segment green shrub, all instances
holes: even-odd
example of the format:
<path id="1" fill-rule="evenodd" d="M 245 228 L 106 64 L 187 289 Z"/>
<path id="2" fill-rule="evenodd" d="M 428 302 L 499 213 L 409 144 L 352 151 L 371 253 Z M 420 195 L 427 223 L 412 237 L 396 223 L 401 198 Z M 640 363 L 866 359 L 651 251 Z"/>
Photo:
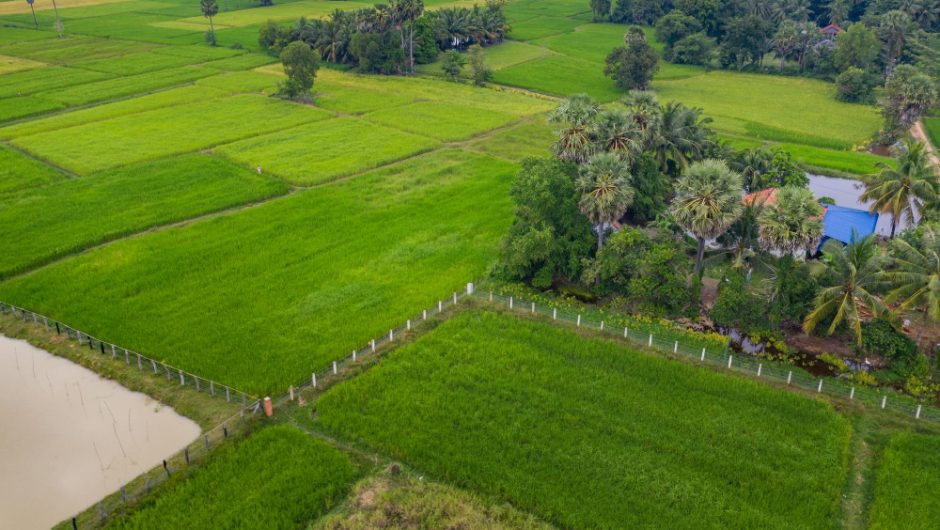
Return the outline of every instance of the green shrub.
<path id="1" fill-rule="evenodd" d="M 722 280 L 715 303 L 708 315 L 717 325 L 732 327 L 747 332 L 758 330 L 766 326 L 766 304 L 764 300 L 752 292 L 746 283 L 743 275 L 736 271 L 729 271 Z"/>
<path id="2" fill-rule="evenodd" d="M 883 319 L 879 319 L 863 324 L 862 335 L 862 347 L 865 353 L 882 356 L 890 362 L 909 366 L 916 360 L 916 345 L 913 340 L 897 330 L 891 323 Z"/>

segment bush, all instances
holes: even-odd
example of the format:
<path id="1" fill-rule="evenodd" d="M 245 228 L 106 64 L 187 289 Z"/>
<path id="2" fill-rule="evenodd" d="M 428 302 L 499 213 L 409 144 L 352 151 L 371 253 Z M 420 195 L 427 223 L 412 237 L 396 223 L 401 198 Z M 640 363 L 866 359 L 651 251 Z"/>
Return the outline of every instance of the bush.
<path id="1" fill-rule="evenodd" d="M 907 336 L 900 332 L 889 322 L 883 319 L 878 319 L 870 322 L 863 324 L 862 333 L 862 347 L 865 353 L 875 355 L 880 355 L 889 361 L 894 369 L 900 373 L 908 372 L 914 369 L 917 359 L 917 350 L 915 342 Z"/>
<path id="2" fill-rule="evenodd" d="M 726 327 L 732 327 L 745 332 L 757 331 L 766 326 L 766 305 L 763 300 L 749 289 L 742 274 L 736 271 L 729 271 L 722 280 L 714 306 L 709 312 L 709 316 L 716 324 Z"/>
<path id="3" fill-rule="evenodd" d="M 874 101 L 874 90 L 877 85 L 877 78 L 870 73 L 855 67 L 849 67 L 836 78 L 837 99 L 848 102 L 865 103 L 870 103 Z"/>
<path id="4" fill-rule="evenodd" d="M 703 33 L 698 33 L 685 37 L 676 42 L 668 52 L 666 59 L 675 64 L 706 65 L 710 62 L 714 50 L 717 45 L 715 40 Z"/>

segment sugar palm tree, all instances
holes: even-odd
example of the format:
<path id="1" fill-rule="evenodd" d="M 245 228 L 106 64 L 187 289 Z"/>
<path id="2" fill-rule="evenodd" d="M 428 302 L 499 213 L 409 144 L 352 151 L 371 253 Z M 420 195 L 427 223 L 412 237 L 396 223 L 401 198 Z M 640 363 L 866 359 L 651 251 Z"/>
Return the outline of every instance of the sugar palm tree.
<path id="1" fill-rule="evenodd" d="M 595 139 L 599 149 L 616 154 L 626 161 L 631 162 L 643 150 L 642 133 L 632 115 L 624 110 L 615 109 L 602 112 L 597 116 L 591 128 L 591 134 Z"/>
<path id="2" fill-rule="evenodd" d="M 708 126 L 712 119 L 702 116 L 702 108 L 690 108 L 678 102 L 673 101 L 662 107 L 661 113 L 661 125 L 657 135 L 656 154 L 664 173 L 677 172 L 687 167 L 689 163 L 702 160 L 707 149 L 715 143 L 712 131 Z"/>
<path id="3" fill-rule="evenodd" d="M 764 207 L 758 219 L 760 242 L 766 247 L 788 254 L 794 254 L 810 252 L 817 247 L 822 236 L 822 218 L 823 210 L 809 189 L 792 186 L 786 186 L 777 191 L 776 202 Z"/>
<path id="4" fill-rule="evenodd" d="M 695 236 L 698 242 L 695 269 L 696 274 L 701 275 L 705 241 L 720 236 L 738 219 L 743 209 L 741 197 L 742 187 L 740 175 L 729 169 L 723 161 L 708 159 L 688 166 L 675 185 L 676 196 L 671 209 L 676 222 L 681 227 Z"/>
<path id="5" fill-rule="evenodd" d="M 900 10 L 892 10 L 883 14 L 880 19 L 878 29 L 878 33 L 884 45 L 888 61 L 887 67 L 889 75 L 894 65 L 901 56 L 906 46 L 912 35 L 914 28 L 913 22 L 908 14 Z"/>
<path id="6" fill-rule="evenodd" d="M 886 310 L 884 304 L 874 292 L 885 284 L 882 275 L 883 257 L 874 236 L 870 235 L 847 246 L 833 240 L 827 241 L 823 248 L 824 262 L 833 281 L 831 286 L 822 288 L 818 293 L 814 301 L 814 309 L 804 318 L 803 329 L 806 333 L 811 333 L 822 321 L 831 320 L 826 334 L 831 335 L 843 321 L 851 328 L 859 344 L 863 341 L 861 325 L 864 311 L 868 311 L 876 315 L 883 314 Z"/>
<path id="7" fill-rule="evenodd" d="M 632 114 L 643 135 L 644 145 L 646 149 L 653 149 L 656 144 L 662 124 L 662 109 L 654 93 L 649 91 L 631 91 L 623 100 L 624 105 L 626 105 Z"/>
<path id="8" fill-rule="evenodd" d="M 869 211 L 890 214 L 892 218 L 890 238 L 894 237 L 898 224 L 902 217 L 912 224 L 915 220 L 915 213 L 921 216 L 926 208 L 936 203 L 940 194 L 940 182 L 924 145 L 914 140 L 906 140 L 904 148 L 897 153 L 897 169 L 881 163 L 879 173 L 864 178 L 865 189 L 860 198 L 866 201 L 873 201 Z"/>
<path id="9" fill-rule="evenodd" d="M 896 309 L 903 310 L 915 308 L 924 310 L 924 319 L 940 320 L 940 237 L 931 229 L 927 227 L 919 243 L 915 246 L 902 239 L 893 241 L 891 250 L 894 267 L 889 271 L 884 273 L 884 279 L 892 286 L 885 298 L 885 302 L 891 304 L 900 302 Z"/>
<path id="10" fill-rule="evenodd" d="M 214 0 L 200 0 L 200 6 L 204 17 L 209 18 L 210 28 L 208 39 L 211 45 L 215 46 L 216 42 L 214 30 L 213 17 L 218 13 L 219 9 L 218 3 Z"/>
<path id="11" fill-rule="evenodd" d="M 593 149 L 591 131 L 591 125 L 599 110 L 598 106 L 586 95 L 576 95 L 564 101 L 549 114 L 549 122 L 561 124 L 562 128 L 556 131 L 558 139 L 553 145 L 553 151 L 557 157 L 563 160 L 581 163 L 585 162 L 591 154 Z"/>
<path id="12" fill-rule="evenodd" d="M 576 187 L 581 195 L 578 205 L 580 210 L 595 227 L 598 239 L 598 250 L 603 246 L 606 227 L 621 218 L 632 203 L 634 196 L 628 164 L 614 153 L 600 153 L 590 158 L 580 169 Z"/>

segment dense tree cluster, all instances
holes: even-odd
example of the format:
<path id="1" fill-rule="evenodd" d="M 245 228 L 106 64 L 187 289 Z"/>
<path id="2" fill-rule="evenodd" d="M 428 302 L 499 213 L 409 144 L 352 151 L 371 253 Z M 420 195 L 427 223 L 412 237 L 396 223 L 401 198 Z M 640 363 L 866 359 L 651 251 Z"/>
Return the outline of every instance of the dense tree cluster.
<path id="1" fill-rule="evenodd" d="M 875 103 L 879 86 L 885 85 L 885 125 L 881 141 L 890 145 L 937 100 L 940 54 L 936 33 L 940 32 L 940 0 L 591 0 L 595 20 L 652 25 L 657 40 L 664 45 L 662 57 L 669 62 L 796 75 L 810 75 L 836 81 L 836 98 L 848 102 Z M 632 29 L 627 38 L 627 48 L 616 48 L 608 57 L 606 71 L 623 90 L 645 88 L 656 70 L 656 63 L 648 57 L 645 49 L 631 49 L 630 41 L 641 42 Z"/>
<path id="2" fill-rule="evenodd" d="M 259 32 L 259 44 L 265 49 L 277 54 L 291 42 L 302 41 L 318 52 L 321 58 L 332 63 L 354 65 L 364 72 L 401 75 L 413 73 L 415 65 L 433 62 L 442 50 L 458 50 L 474 45 L 485 46 L 501 42 L 509 31 L 503 11 L 504 0 L 487 0 L 485 4 L 466 8 L 462 7 L 446 8 L 435 11 L 425 11 L 422 0 L 393 0 L 389 3 L 354 11 L 337 10 L 325 19 L 308 20 L 302 17 L 293 27 L 288 28 L 270 20 Z"/>

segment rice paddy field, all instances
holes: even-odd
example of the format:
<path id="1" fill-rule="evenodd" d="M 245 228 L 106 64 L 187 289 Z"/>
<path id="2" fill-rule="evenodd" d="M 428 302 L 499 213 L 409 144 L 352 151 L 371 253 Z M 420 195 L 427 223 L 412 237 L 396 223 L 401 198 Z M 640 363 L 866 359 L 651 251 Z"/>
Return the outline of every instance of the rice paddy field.
<path id="1" fill-rule="evenodd" d="M 250 528 L 295 529 L 327 512 L 342 500 L 356 478 L 357 471 L 347 455 L 321 441 L 316 440 L 296 428 L 287 426 L 272 426 L 234 444 L 225 446 L 205 465 L 185 480 L 163 486 L 164 491 L 150 497 L 129 516 L 119 520 L 111 527 L 126 529 L 192 528 Z"/>
<path id="2" fill-rule="evenodd" d="M 285 23 L 370 4 L 360 0 L 278 0 L 269 8 L 248 0 L 222 0 L 215 22 L 219 47 L 204 45 L 208 22 L 192 0 L 58 0 L 65 35 L 56 37 L 50 0 L 35 0 L 37 30 L 27 2 L 0 1 L 0 300 L 38 311 L 104 339 L 255 395 L 277 395 L 489 272 L 512 216 L 509 189 L 522 157 L 545 154 L 554 136 L 544 116 L 564 96 L 585 92 L 606 103 L 623 96 L 602 73 L 604 56 L 623 39 L 624 26 L 592 23 L 587 0 L 510 0 L 505 10 L 513 30 L 508 41 L 486 49 L 496 82 L 485 89 L 443 80 L 437 64 L 423 65 L 415 78 L 371 76 L 325 68 L 319 70 L 311 103 L 299 104 L 271 97 L 284 74 L 278 59 L 257 51 L 258 26 L 270 19 Z M 255 435 L 224 448 L 190 477 L 175 478 L 111 523 L 120 528 L 204 527 L 408 528 L 416 521 L 447 528 L 647 527 L 776 528 L 927 528 L 937 519 L 936 436 L 894 431 L 875 449 L 859 517 L 851 517 L 857 417 L 828 403 L 658 358 L 542 323 L 474 308 L 460 312 L 317 397 L 315 418 L 300 407 L 289 425 L 265 426 Z M 653 84 L 660 98 L 703 107 L 725 139 L 738 147 L 779 146 L 811 169 L 848 176 L 873 172 L 885 158 L 854 151 L 879 128 L 875 108 L 836 103 L 830 83 L 663 64 Z M 364 454 L 370 462 L 401 462 L 402 475 L 355 465 Z M 425 0 L 427 9 L 474 4 L 468 0 Z M 940 132 L 936 117 L 925 122 L 935 140 Z"/>
<path id="3" fill-rule="evenodd" d="M 317 402 L 317 421 L 330 432 L 415 465 L 450 482 L 496 496 L 562 527 L 589 528 L 634 527 L 687 528 L 829 528 L 839 519 L 839 501 L 848 463 L 849 423 L 824 404 L 751 382 L 632 352 L 612 342 L 585 338 L 550 325 L 498 313 L 468 311 L 450 320 L 412 344 L 399 349 L 373 369 L 332 389 Z"/>

